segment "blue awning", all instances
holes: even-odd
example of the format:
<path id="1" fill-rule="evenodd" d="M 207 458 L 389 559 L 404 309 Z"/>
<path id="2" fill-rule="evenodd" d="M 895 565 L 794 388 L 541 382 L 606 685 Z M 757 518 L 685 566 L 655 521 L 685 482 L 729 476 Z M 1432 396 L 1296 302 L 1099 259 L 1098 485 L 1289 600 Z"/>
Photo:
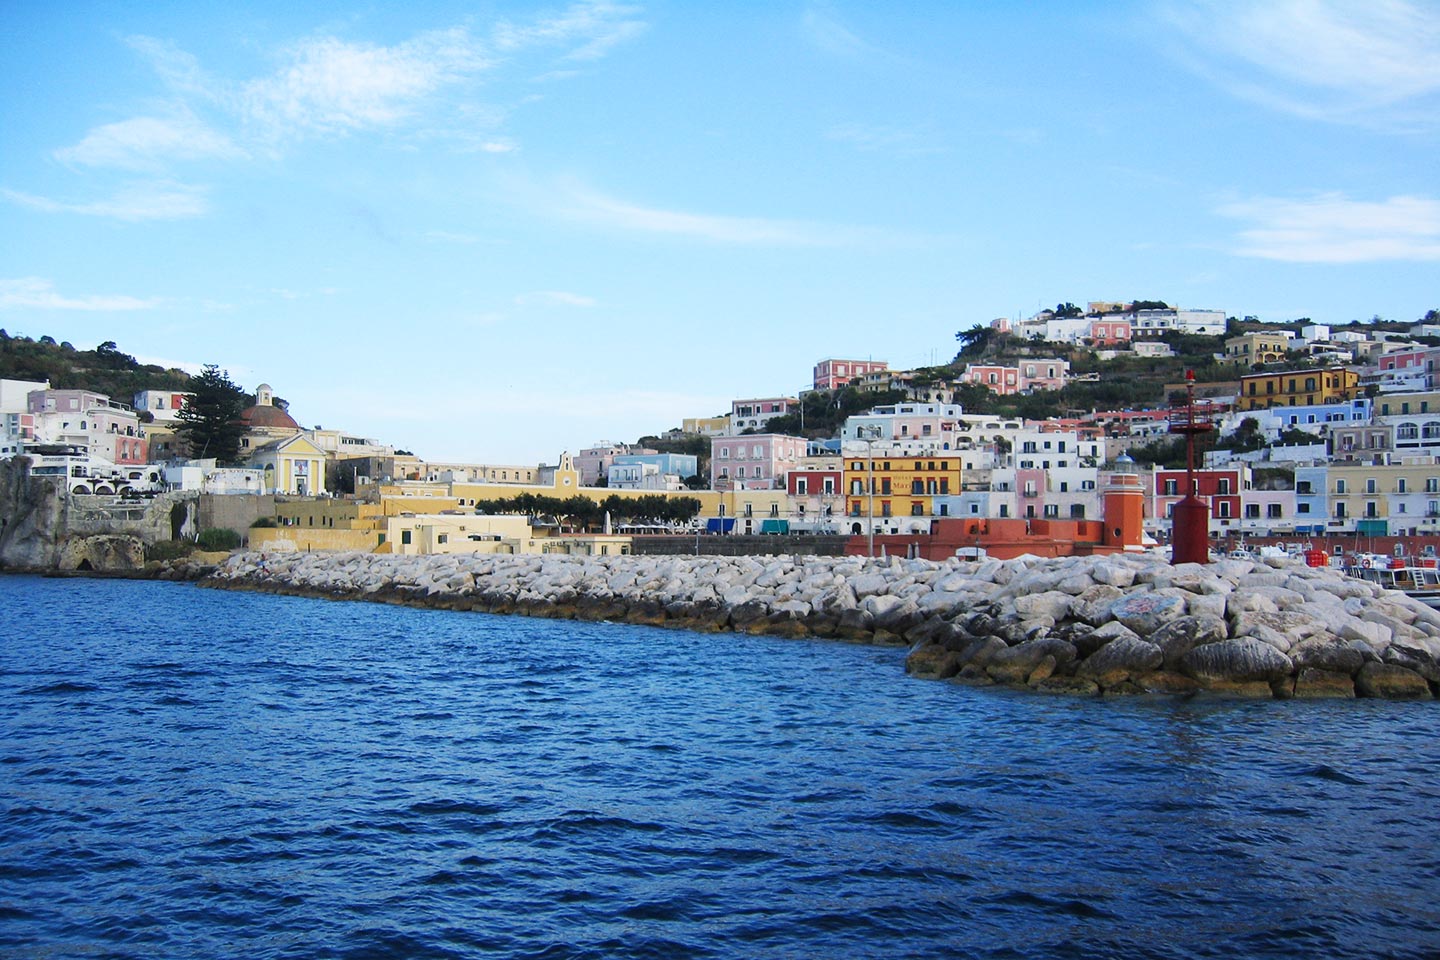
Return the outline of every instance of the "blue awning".
<path id="1" fill-rule="evenodd" d="M 736 521 L 732 518 L 711 518 L 706 520 L 706 532 L 711 533 L 728 533 L 732 531 Z"/>

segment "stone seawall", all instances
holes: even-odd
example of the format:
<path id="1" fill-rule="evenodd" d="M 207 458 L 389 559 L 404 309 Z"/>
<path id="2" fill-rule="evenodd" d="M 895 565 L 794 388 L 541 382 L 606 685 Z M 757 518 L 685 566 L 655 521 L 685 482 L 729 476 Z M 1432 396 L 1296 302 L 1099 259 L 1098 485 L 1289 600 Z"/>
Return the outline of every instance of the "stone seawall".
<path id="1" fill-rule="evenodd" d="M 1083 695 L 1216 693 L 1230 696 L 1432 698 L 1440 694 L 1440 613 L 1409 597 L 1321 568 L 1230 560 L 1206 566 L 1173 565 L 1154 555 L 972 562 L 828 557 L 744 557 L 394 556 L 363 554 L 244 553 L 233 556 L 204 582 L 206 586 L 565 619 L 610 620 L 711 632 L 724 630 L 911 646 L 906 671 L 915 676 Z"/>

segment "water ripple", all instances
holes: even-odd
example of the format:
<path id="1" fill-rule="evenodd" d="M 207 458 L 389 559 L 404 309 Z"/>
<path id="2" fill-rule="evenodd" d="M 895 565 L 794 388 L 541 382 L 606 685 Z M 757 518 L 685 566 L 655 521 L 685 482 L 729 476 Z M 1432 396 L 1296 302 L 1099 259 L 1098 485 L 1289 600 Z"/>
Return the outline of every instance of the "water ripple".
<path id="1" fill-rule="evenodd" d="M 19 958 L 244 956 L 264 960 L 327 958 L 964 957 L 1045 958 L 1430 957 L 1440 939 L 1440 856 L 1436 855 L 1440 711 L 1411 705 L 1058 700 L 904 679 L 903 651 L 737 635 L 698 636 L 615 624 L 578 624 L 205 591 L 184 585 L 0 577 L 0 603 L 26 633 L 0 637 L 0 955 Z M 95 611 L 143 609 L 150 624 L 205 623 L 204 634 L 122 623 Z"/>

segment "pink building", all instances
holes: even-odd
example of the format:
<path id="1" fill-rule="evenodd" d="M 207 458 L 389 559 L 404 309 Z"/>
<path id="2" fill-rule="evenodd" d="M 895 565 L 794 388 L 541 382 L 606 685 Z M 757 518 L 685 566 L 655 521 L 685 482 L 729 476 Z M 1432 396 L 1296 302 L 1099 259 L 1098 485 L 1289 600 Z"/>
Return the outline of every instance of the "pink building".
<path id="1" fill-rule="evenodd" d="M 794 398 L 776 397 L 732 401 L 729 432 L 733 435 L 748 429 L 761 431 L 769 421 L 777 417 L 785 415 L 797 402 Z"/>
<path id="2" fill-rule="evenodd" d="M 1010 395 L 1020 392 L 1020 372 L 1018 368 L 999 365 L 968 364 L 960 379 L 964 382 L 980 384 L 994 393 L 1002 395 Z"/>
<path id="3" fill-rule="evenodd" d="M 1096 346 L 1110 346 L 1129 342 L 1132 337 L 1131 323 L 1129 319 L 1116 316 L 1110 316 L 1093 320 L 1090 324 L 1088 336 L 1091 343 Z"/>
<path id="4" fill-rule="evenodd" d="M 119 464 L 143 464 L 148 462 L 148 441 L 133 409 L 104 395 L 84 390 L 36 390 L 27 395 L 28 411 L 34 415 L 37 439 L 47 442 L 83 445 L 90 455 Z"/>
<path id="5" fill-rule="evenodd" d="M 580 485 L 585 486 L 595 486 L 601 477 L 607 476 L 609 469 L 617 456 L 632 455 L 653 455 L 659 452 L 651 449 L 635 447 L 623 443 L 598 444 L 580 451 L 574 458 L 574 463 L 580 474 Z"/>
<path id="6" fill-rule="evenodd" d="M 980 384 L 995 393 L 1005 395 L 1042 390 L 1056 390 L 1062 388 L 1069 374 L 1069 362 L 1056 358 L 1042 358 L 1022 361 L 1018 366 L 1012 367 L 998 365 L 968 364 L 960 379 L 964 382 Z"/>
<path id="7" fill-rule="evenodd" d="M 1379 357 L 1377 365 L 1380 372 L 1412 370 L 1430 372 L 1434 371 L 1440 358 L 1440 348 L 1432 347 L 1418 347 L 1393 352 Z"/>
<path id="8" fill-rule="evenodd" d="M 826 359 L 817 363 L 814 369 L 813 387 L 817 390 L 831 390 L 845 385 L 863 375 L 888 370 L 888 363 L 884 361 L 840 359 Z"/>
<path id="9" fill-rule="evenodd" d="M 784 488 L 786 475 L 806 456 L 807 443 L 806 439 L 777 434 L 753 434 L 743 436 L 719 437 L 712 439 L 711 468 L 711 488 L 717 490 L 775 490 Z"/>

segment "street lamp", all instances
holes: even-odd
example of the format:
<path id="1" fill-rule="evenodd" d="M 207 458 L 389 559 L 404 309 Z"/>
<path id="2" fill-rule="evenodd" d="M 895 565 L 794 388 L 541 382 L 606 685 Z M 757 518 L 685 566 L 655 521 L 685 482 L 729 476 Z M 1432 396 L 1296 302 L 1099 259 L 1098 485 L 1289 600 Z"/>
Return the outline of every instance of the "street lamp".
<path id="1" fill-rule="evenodd" d="M 873 443 L 881 434 L 881 428 L 877 425 L 870 425 L 857 428 L 857 439 L 863 434 L 867 447 L 867 479 L 868 504 L 867 511 L 868 547 L 867 556 L 874 558 L 874 504 L 875 482 L 873 474 Z"/>

